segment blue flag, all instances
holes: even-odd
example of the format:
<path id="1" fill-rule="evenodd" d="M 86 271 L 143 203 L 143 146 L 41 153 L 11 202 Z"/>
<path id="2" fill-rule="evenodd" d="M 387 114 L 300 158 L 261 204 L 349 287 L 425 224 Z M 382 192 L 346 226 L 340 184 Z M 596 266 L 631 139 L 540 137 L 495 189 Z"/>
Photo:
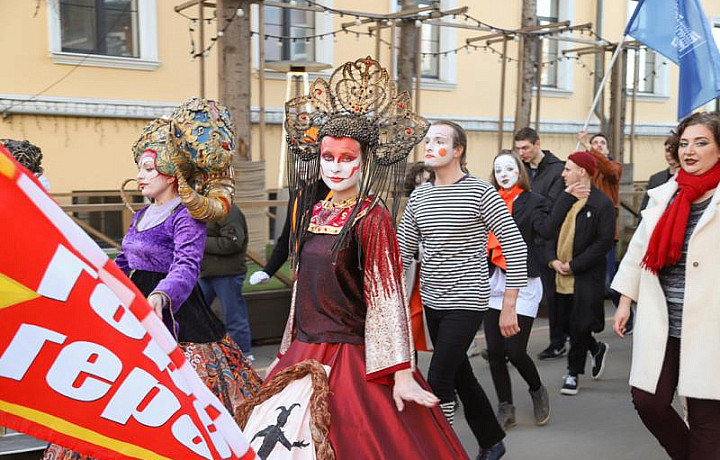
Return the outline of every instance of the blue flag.
<path id="1" fill-rule="evenodd" d="M 625 35 L 630 35 L 680 66 L 678 118 L 683 118 L 688 115 L 696 108 L 720 96 L 720 55 L 704 12 L 699 0 L 640 0 L 625 30 Z"/>

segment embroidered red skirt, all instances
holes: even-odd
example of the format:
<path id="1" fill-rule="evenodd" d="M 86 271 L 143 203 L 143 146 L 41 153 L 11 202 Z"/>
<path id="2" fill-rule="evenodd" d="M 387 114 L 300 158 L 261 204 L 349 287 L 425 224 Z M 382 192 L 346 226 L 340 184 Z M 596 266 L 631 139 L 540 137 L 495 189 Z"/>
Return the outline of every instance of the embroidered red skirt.
<path id="1" fill-rule="evenodd" d="M 386 385 L 367 381 L 365 377 L 364 347 L 360 345 L 329 343 L 310 344 L 295 340 L 273 371 L 272 375 L 285 368 L 307 359 L 314 359 L 330 367 L 329 382 L 330 391 L 329 404 L 331 414 L 330 431 L 330 441 L 338 460 L 397 460 L 401 459 L 454 460 L 469 459 L 455 433 L 438 407 L 428 408 L 412 403 L 406 403 L 404 411 L 399 413 L 392 397 L 392 388 Z M 429 392 L 429 385 L 417 371 L 414 378 Z"/>

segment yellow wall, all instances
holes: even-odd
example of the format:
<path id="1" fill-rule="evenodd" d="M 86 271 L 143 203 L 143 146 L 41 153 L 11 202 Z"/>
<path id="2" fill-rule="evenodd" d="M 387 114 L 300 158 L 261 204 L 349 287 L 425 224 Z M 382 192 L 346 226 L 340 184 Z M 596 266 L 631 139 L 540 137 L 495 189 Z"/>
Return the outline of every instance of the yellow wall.
<path id="1" fill-rule="evenodd" d="M 125 178 L 135 174 L 129 150 L 147 120 L 14 114 L 0 120 L 0 137 L 27 138 L 43 148 L 47 173 L 55 191 L 114 189 Z M 159 64 L 156 70 L 132 70 L 79 66 L 63 80 L 44 92 L 43 96 L 148 102 L 176 104 L 198 93 L 198 63 L 189 61 L 188 21 L 171 10 L 181 0 L 157 0 Z M 46 2 L 41 2 L 35 17 L 36 1 L 0 2 L 0 15 L 9 19 L 0 30 L 0 40 L 4 45 L 6 66 L 0 76 L 0 93 L 8 95 L 34 95 L 65 76 L 74 67 L 52 63 L 49 52 Z M 457 81 L 452 90 L 422 90 L 421 111 L 424 116 L 469 119 L 496 119 L 499 107 L 500 67 L 497 56 L 484 51 L 460 52 L 457 57 Z M 592 99 L 592 77 L 578 65 L 574 64 L 572 94 L 542 98 L 541 117 L 544 122 L 570 122 L 576 124 L 584 120 Z M 670 65 L 668 97 L 639 101 L 637 105 L 637 124 L 672 124 L 676 117 L 678 71 Z M 515 28 L 519 24 L 521 0 L 504 1 L 500 9 L 496 0 L 457 0 L 456 6 L 468 5 L 470 15 L 500 27 Z M 634 180 L 645 180 L 651 173 L 664 167 L 662 144 L 664 136 L 638 136 L 635 149 Z M 497 149 L 497 138 L 494 132 L 471 131 L 469 135 L 470 167 L 480 177 L 488 176 L 490 161 Z M 334 47 L 334 65 L 374 53 L 374 38 L 340 34 Z M 271 189 L 276 187 L 281 135 L 280 125 L 270 124 L 265 134 L 266 186 Z M 611 40 L 618 40 L 626 22 L 626 0 L 605 0 L 604 36 Z M 564 158 L 575 149 L 575 134 L 554 134 L 541 131 L 542 145 Z M 391 2 L 387 0 L 334 0 L 333 7 L 380 12 L 387 12 Z M 285 96 L 285 79 L 267 79 L 265 104 L 270 109 L 282 107 Z M 505 117 L 512 120 L 515 111 L 516 63 L 510 63 L 507 69 Z M 573 23 L 594 22 L 595 2 L 575 0 Z M 217 48 L 207 61 L 207 97 L 217 97 Z M 461 46 L 465 39 L 485 33 L 458 29 L 456 43 L 440 45 L 445 49 Z M 720 2 L 702 0 L 709 17 L 720 17 Z M 253 126 L 253 158 L 260 158 L 258 126 Z M 257 76 L 255 71 L 252 84 L 253 104 L 258 105 Z M 334 29 L 353 18 L 334 17 Z M 383 47 L 380 60 L 387 65 L 389 58 L 388 48 Z M 511 42 L 508 53 L 517 58 L 517 43 Z M 581 59 L 588 67 L 593 68 L 593 57 L 588 55 Z M 511 136 L 508 132 L 503 146 L 512 147 Z M 214 36 L 214 24 L 209 27 L 207 38 Z M 387 29 L 382 38 L 390 39 Z M 626 160 L 630 150 L 626 145 Z"/>
<path id="2" fill-rule="evenodd" d="M 137 170 L 132 159 L 130 148 L 142 131 L 145 121 L 130 119 L 107 119 L 59 116 L 12 115 L 0 123 L 0 135 L 4 137 L 26 139 L 41 147 L 43 154 L 43 166 L 46 174 L 51 183 L 51 192 L 64 192 L 84 190 L 117 190 L 124 179 L 136 176 Z"/>

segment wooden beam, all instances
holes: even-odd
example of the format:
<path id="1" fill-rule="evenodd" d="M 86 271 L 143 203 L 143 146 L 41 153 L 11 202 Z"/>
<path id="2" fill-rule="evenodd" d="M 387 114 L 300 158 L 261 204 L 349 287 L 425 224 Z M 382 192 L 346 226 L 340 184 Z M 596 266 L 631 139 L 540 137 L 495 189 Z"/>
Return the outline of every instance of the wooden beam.
<path id="1" fill-rule="evenodd" d="M 504 128 L 504 114 L 505 98 L 506 78 L 507 56 L 507 48 L 508 40 L 503 40 L 503 46 L 501 72 L 501 81 L 498 126 L 498 145 L 497 152 L 501 151 L 503 146 Z"/>
<path id="2" fill-rule="evenodd" d="M 432 6 L 417 8 L 413 8 L 409 10 L 403 10 L 398 12 L 381 15 L 381 18 L 372 18 L 366 17 L 360 20 L 361 24 L 357 24 L 357 21 L 347 22 L 341 24 L 341 28 L 345 28 L 359 25 L 363 25 L 379 21 L 391 19 L 404 19 L 411 18 L 418 15 L 420 13 L 428 11 L 436 11 L 436 8 Z M 374 31 L 376 27 L 371 27 L 369 31 Z M 390 27 L 381 25 L 380 27 Z M 364 12 L 361 16 L 365 16 Z M 352 15 L 351 13 L 346 15 Z"/>
<path id="3" fill-rule="evenodd" d="M 265 161 L 265 133 L 266 129 L 265 116 L 265 76 L 264 72 L 265 64 L 265 53 L 264 28 L 264 6 L 261 2 L 258 6 L 258 59 L 259 63 L 258 76 L 259 117 L 259 155 L 260 161 Z"/>
<path id="4" fill-rule="evenodd" d="M 199 24 L 199 94 L 200 98 L 205 98 L 205 39 L 204 8 L 202 2 L 199 2 L 200 7 L 198 8 L 199 14 L 198 18 Z"/>
<path id="5" fill-rule="evenodd" d="M 216 3 L 200 0 L 189 0 L 179 5 L 174 7 L 174 11 L 178 13 L 186 9 L 197 5 L 202 2 L 205 7 L 212 7 L 212 8 L 216 7 Z"/>
<path id="6" fill-rule="evenodd" d="M 529 26 L 514 30 L 517 32 L 532 32 L 547 29 L 561 29 L 570 26 L 570 20 L 555 22 L 541 25 Z"/>
<path id="7" fill-rule="evenodd" d="M 91 226 L 87 223 L 71 215 L 69 217 L 78 225 L 84 230 L 88 233 L 103 241 L 111 246 L 116 249 L 120 250 L 122 249 L 120 245 L 112 239 L 105 235 L 101 232 Z"/>
<path id="8" fill-rule="evenodd" d="M 421 90 L 422 70 L 422 30 L 420 27 L 416 27 L 415 33 L 416 37 L 416 49 L 415 64 L 416 68 L 415 83 L 415 104 L 414 109 L 415 113 L 420 113 Z M 414 161 L 419 161 L 420 144 L 417 144 L 414 149 Z"/>
<path id="9" fill-rule="evenodd" d="M 501 37 L 505 37 L 509 35 L 508 33 L 495 33 L 472 38 L 466 39 L 466 43 L 469 44 L 480 41 L 485 41 L 496 38 Z"/>
<path id="10" fill-rule="evenodd" d="M 507 35 L 503 37 L 495 39 L 489 40 L 485 44 L 489 46 L 492 45 L 496 43 L 506 42 L 514 39 L 515 35 Z"/>
<path id="11" fill-rule="evenodd" d="M 400 13 L 396 13 L 384 14 L 364 12 L 351 10 L 336 10 L 340 15 L 363 18 L 368 20 L 368 23 L 378 20 L 382 20 L 404 18 L 407 16 L 414 16 L 421 12 L 433 10 L 437 8 L 433 6 L 427 6 L 429 7 L 416 8 Z M 269 0 L 265 0 L 262 2 L 265 6 L 316 12 L 325 12 L 326 9 L 319 7 L 300 5 L 299 4 L 293 5 L 292 4 Z M 351 23 L 346 23 L 345 26 L 355 25 L 354 21 Z"/>
<path id="12" fill-rule="evenodd" d="M 490 29 L 478 29 L 477 27 L 469 26 L 460 27 L 460 24 L 442 22 L 441 24 L 437 24 L 438 19 L 447 16 L 462 14 L 466 13 L 469 8 L 467 7 L 462 7 L 449 10 L 438 11 L 435 7 L 425 7 L 421 8 L 416 8 L 409 10 L 404 10 L 394 13 L 386 14 L 384 20 L 399 19 L 404 19 L 418 15 L 416 11 L 433 10 L 429 16 L 432 20 L 422 20 L 424 24 L 440 25 L 450 27 L 469 28 L 475 30 L 492 30 Z M 392 27 L 381 22 L 379 26 L 382 29 Z M 369 19 L 361 21 L 364 24 L 374 22 L 374 20 Z M 351 23 L 344 23 L 343 26 L 357 25 L 353 22 Z M 378 26 L 372 26 L 369 31 L 374 32 Z"/>

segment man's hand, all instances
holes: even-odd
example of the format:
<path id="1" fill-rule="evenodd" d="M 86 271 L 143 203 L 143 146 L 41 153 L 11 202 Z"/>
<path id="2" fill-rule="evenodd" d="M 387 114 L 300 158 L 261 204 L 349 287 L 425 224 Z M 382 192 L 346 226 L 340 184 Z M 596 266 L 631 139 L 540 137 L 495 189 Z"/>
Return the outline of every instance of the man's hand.
<path id="1" fill-rule="evenodd" d="M 262 271 L 258 271 L 253 273 L 250 277 L 249 282 L 250 285 L 264 284 L 268 283 L 270 277 L 266 272 Z"/>
<path id="2" fill-rule="evenodd" d="M 569 275 L 572 273 L 570 269 L 569 263 L 564 263 L 559 260 L 556 259 L 551 262 L 551 267 L 558 273 L 565 276 Z"/>
<path id="3" fill-rule="evenodd" d="M 588 139 L 588 134 L 586 130 L 582 130 L 578 133 L 577 137 L 578 143 L 583 146 L 587 151 L 589 146 Z"/>
<path id="4" fill-rule="evenodd" d="M 411 401 L 426 407 L 431 407 L 439 404 L 439 399 L 432 393 L 423 389 L 415 380 L 412 374 L 412 369 L 406 369 L 395 372 L 394 376 L 393 397 L 398 411 L 402 412 L 405 406 L 404 401 Z"/>
<path id="5" fill-rule="evenodd" d="M 589 196 L 591 189 L 590 187 L 579 182 L 576 182 L 566 187 L 565 192 L 570 194 L 576 198 L 579 199 L 585 198 Z"/>

